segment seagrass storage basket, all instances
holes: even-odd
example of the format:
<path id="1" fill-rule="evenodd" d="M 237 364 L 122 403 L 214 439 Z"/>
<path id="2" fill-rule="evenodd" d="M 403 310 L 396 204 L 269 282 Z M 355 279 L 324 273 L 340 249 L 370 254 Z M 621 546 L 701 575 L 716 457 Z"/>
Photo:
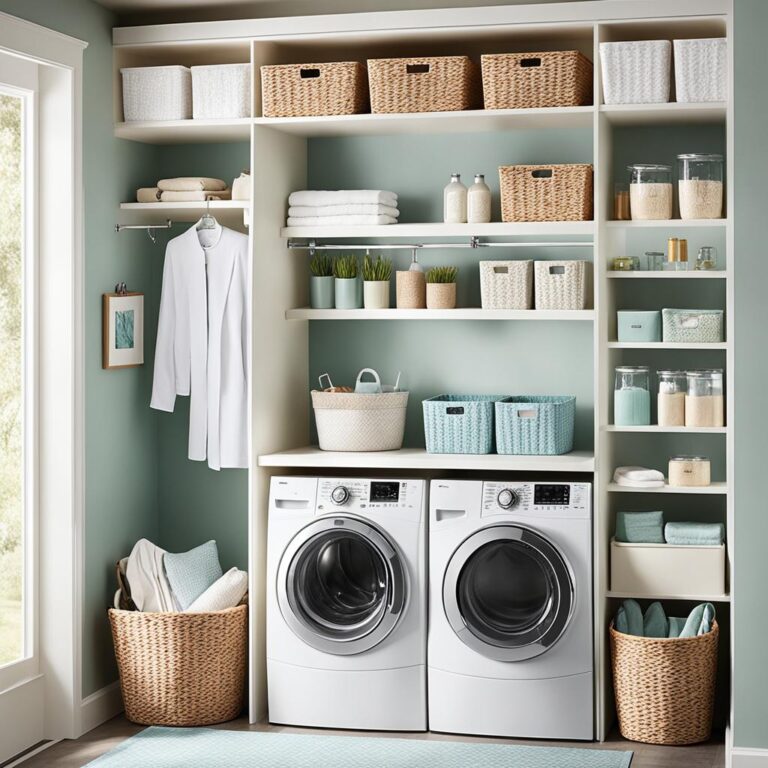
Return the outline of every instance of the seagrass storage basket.
<path id="1" fill-rule="evenodd" d="M 529 260 L 510 261 L 501 260 L 499 261 L 479 261 L 481 296 L 481 305 L 483 309 L 533 309 L 533 262 Z"/>
<path id="2" fill-rule="evenodd" d="M 370 89 L 371 113 L 403 113 L 457 111 L 473 108 L 479 104 L 479 88 L 476 67 L 467 56 L 379 59 L 368 59 L 368 73 Z"/>
<path id="3" fill-rule="evenodd" d="M 502 222 L 531 221 L 574 221 L 591 220 L 593 216 L 593 168 L 591 164 L 563 164 L 559 165 L 521 165 L 503 166 L 499 167 Z"/>
<path id="4" fill-rule="evenodd" d="M 573 447 L 576 405 L 576 398 L 572 396 L 535 396 L 526 395 L 505 398 L 495 403 L 496 442 L 497 453 L 512 455 L 560 455 L 572 451 Z"/>
<path id="5" fill-rule="evenodd" d="M 592 104 L 593 65 L 580 51 L 557 51 L 551 52 L 494 54 L 481 56 L 484 109 L 515 109 L 578 106 Z"/>
<path id="6" fill-rule="evenodd" d="M 343 115 L 367 112 L 368 105 L 367 76 L 365 66 L 359 62 L 338 62 L 334 63 L 275 65 L 261 66 L 262 96 L 262 112 L 264 117 L 284 117 Z"/>
<path id="7" fill-rule="evenodd" d="M 487 454 L 494 451 L 494 405 L 502 396 L 484 395 L 440 395 L 423 401 L 423 409 L 426 449 L 428 453 L 463 454 Z"/>
<path id="8" fill-rule="evenodd" d="M 696 637 L 667 639 L 647 638 L 624 634 L 616 631 L 613 625 L 609 627 L 614 688 L 620 733 L 624 738 L 645 743 L 668 745 L 684 745 L 702 742 L 710 739 L 714 704 L 719 628 L 715 621 L 710 632 Z"/>
<path id="9" fill-rule="evenodd" d="M 148 613 L 136 611 L 109 609 L 109 616 L 126 715 L 130 721 L 144 725 L 201 726 L 224 722 L 236 718 L 243 708 L 247 657 L 247 606 L 244 602 L 234 608 L 210 613 Z"/>
<path id="10" fill-rule="evenodd" d="M 535 308 L 542 310 L 581 310 L 587 307 L 589 288 L 590 264 L 582 260 L 569 260 L 565 261 L 535 261 L 534 266 Z"/>

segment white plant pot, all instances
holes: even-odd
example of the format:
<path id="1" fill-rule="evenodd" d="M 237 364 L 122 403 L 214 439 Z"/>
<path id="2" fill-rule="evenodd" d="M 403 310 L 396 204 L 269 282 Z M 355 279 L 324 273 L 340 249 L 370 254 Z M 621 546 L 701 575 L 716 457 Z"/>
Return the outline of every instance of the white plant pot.
<path id="1" fill-rule="evenodd" d="M 390 306 L 390 281 L 364 281 L 364 305 L 365 309 L 388 309 Z"/>

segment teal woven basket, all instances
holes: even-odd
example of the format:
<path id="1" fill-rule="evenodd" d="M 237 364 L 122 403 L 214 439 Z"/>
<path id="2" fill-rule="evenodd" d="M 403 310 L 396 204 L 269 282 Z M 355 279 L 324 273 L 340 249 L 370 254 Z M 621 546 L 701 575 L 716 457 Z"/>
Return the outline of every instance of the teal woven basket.
<path id="1" fill-rule="evenodd" d="M 483 395 L 441 395 L 423 401 L 423 407 L 426 447 L 428 453 L 464 454 L 487 454 L 493 452 L 494 432 L 494 404 L 503 396 Z"/>
<path id="2" fill-rule="evenodd" d="M 495 403 L 496 440 L 498 453 L 513 455 L 557 455 L 570 452 L 573 448 L 576 402 L 576 398 L 572 396 L 516 396 L 503 399 Z"/>

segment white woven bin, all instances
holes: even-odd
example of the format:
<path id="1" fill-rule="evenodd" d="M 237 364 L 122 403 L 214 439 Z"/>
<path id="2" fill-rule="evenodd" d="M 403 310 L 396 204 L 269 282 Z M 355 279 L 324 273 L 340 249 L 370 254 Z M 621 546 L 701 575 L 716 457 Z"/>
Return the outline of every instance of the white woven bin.
<path id="1" fill-rule="evenodd" d="M 405 427 L 408 392 L 390 392 L 378 394 L 335 393 L 313 390 L 311 394 L 319 441 L 320 450 L 351 452 L 397 450 L 402 447 Z"/>
<path id="2" fill-rule="evenodd" d="M 192 115 L 192 90 L 190 69 L 182 66 L 159 66 L 155 67 L 125 68 L 121 69 L 123 89 L 123 113 L 125 122 L 144 121 L 165 121 L 190 119 Z"/>
<path id="3" fill-rule="evenodd" d="M 588 290 L 589 264 L 585 261 L 572 260 L 574 261 L 538 261 L 534 262 L 535 280 L 535 309 L 558 310 L 581 310 L 587 307 Z"/>
<path id="4" fill-rule="evenodd" d="M 481 294 L 481 305 L 483 309 L 531 309 L 533 305 L 533 263 L 530 259 L 521 261 L 479 261 Z"/>
<path id="5" fill-rule="evenodd" d="M 228 64 L 224 65 L 192 66 L 193 119 L 230 119 L 251 117 L 251 85 L 250 64 Z"/>
<path id="6" fill-rule="evenodd" d="M 674 40 L 674 57 L 676 102 L 702 102 L 725 101 L 727 97 L 727 43 L 725 38 L 709 38 L 707 39 L 692 39 Z"/>
<path id="7" fill-rule="evenodd" d="M 670 97 L 671 43 L 667 40 L 600 43 L 600 52 L 603 86 L 604 104 L 659 103 L 668 102 Z"/>

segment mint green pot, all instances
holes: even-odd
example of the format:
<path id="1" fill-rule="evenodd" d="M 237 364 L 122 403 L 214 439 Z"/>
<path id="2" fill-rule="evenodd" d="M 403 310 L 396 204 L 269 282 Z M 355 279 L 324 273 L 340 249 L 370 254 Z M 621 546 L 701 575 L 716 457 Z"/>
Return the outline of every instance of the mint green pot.
<path id="1" fill-rule="evenodd" d="M 357 278 L 335 278 L 335 307 L 338 309 L 358 309 L 362 307 L 362 286 L 361 281 Z"/>
<path id="2" fill-rule="evenodd" d="M 310 304 L 313 309 L 334 309 L 334 284 L 335 278 L 332 276 L 310 276 Z"/>

